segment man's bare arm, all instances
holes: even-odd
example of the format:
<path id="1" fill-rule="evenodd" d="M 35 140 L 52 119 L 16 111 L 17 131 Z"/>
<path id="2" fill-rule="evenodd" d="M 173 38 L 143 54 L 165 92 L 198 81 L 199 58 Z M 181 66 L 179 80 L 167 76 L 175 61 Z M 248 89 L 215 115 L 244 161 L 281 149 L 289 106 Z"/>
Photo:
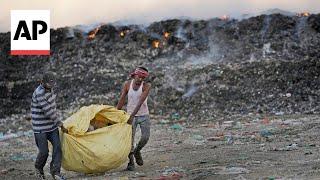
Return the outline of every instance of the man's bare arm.
<path id="1" fill-rule="evenodd" d="M 120 98 L 116 108 L 119 110 L 123 108 L 121 107 L 123 107 L 125 103 L 125 99 L 128 92 L 128 84 L 126 81 L 125 84 L 123 86 Z"/>

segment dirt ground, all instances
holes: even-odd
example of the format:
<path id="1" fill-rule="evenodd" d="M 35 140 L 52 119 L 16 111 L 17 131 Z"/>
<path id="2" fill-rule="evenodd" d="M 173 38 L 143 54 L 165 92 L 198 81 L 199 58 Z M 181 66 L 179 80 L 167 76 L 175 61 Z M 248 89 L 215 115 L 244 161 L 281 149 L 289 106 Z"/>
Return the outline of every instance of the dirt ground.
<path id="1" fill-rule="evenodd" d="M 142 152 L 145 164 L 141 167 L 136 165 L 136 170 L 132 172 L 125 171 L 126 163 L 118 169 L 101 174 L 89 175 L 73 172 L 62 171 L 68 179 L 200 179 L 269 179 L 320 179 L 319 133 L 320 127 L 320 115 L 273 116 L 273 117 L 251 115 L 243 117 L 237 117 L 206 122 L 189 124 L 182 120 L 167 119 L 163 117 L 153 117 L 150 141 Z M 33 165 L 37 150 L 32 135 L 0 141 L 0 179 L 35 179 L 33 175 Z M 48 166 L 48 162 L 45 169 L 47 179 L 50 179 Z"/>

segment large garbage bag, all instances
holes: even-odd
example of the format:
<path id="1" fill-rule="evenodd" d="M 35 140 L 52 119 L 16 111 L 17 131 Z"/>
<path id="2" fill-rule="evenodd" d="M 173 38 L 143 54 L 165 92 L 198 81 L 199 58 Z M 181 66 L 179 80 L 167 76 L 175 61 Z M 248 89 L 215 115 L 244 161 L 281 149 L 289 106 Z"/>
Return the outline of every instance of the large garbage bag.
<path id="1" fill-rule="evenodd" d="M 82 108 L 64 121 L 65 128 L 68 129 L 68 134 L 60 132 L 60 136 L 63 156 L 62 159 L 62 166 L 64 169 L 78 172 L 91 173 L 105 172 L 105 171 L 116 168 L 126 162 L 131 146 L 131 136 L 132 130 L 130 125 L 126 123 L 130 116 L 125 112 L 121 110 L 117 110 L 115 107 L 106 105 L 90 105 Z M 90 132 L 87 132 L 90 125 L 94 121 L 102 122 L 107 126 L 102 127 Z"/>

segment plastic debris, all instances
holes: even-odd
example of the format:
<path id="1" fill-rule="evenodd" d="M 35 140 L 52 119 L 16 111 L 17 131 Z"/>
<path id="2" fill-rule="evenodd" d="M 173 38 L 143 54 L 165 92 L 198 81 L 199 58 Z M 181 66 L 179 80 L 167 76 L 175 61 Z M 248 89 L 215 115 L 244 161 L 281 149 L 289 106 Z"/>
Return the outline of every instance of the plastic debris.
<path id="1" fill-rule="evenodd" d="M 196 140 L 200 141 L 204 140 L 204 137 L 201 135 L 193 135 L 193 138 Z"/>
<path id="2" fill-rule="evenodd" d="M 292 143 L 294 144 L 291 144 L 286 147 L 286 151 L 288 151 L 297 150 L 298 148 L 298 144 L 296 143 Z"/>
<path id="3" fill-rule="evenodd" d="M 19 161 L 27 159 L 21 154 L 16 154 L 18 155 L 14 155 L 9 158 L 14 161 Z"/>
<path id="4" fill-rule="evenodd" d="M 234 139 L 232 135 L 233 134 L 229 134 L 225 136 L 227 137 L 226 138 L 227 144 L 233 144 L 234 143 Z"/>
<path id="5" fill-rule="evenodd" d="M 33 135 L 33 131 L 31 130 L 27 131 L 24 131 L 26 132 L 20 131 L 19 131 L 16 133 L 12 133 L 3 135 L 3 134 L 4 133 L 0 134 L 0 141 L 4 141 L 10 139 L 19 137 L 23 136 L 32 137 Z"/>
<path id="6" fill-rule="evenodd" d="M 243 127 L 242 123 L 238 121 L 239 122 L 236 122 L 235 128 L 238 129 L 242 129 Z"/>
<path id="7" fill-rule="evenodd" d="M 146 174 L 141 172 L 136 172 L 134 176 L 135 177 L 146 177 Z"/>
<path id="8" fill-rule="evenodd" d="M 159 177 L 154 179 L 159 180 L 177 180 L 183 177 L 184 175 L 180 173 L 175 172 L 169 175 L 162 175 Z"/>
<path id="9" fill-rule="evenodd" d="M 224 139 L 224 137 L 222 136 L 215 136 L 207 138 L 208 141 L 223 141 Z"/>
<path id="10" fill-rule="evenodd" d="M 215 174 L 217 174 L 221 175 L 236 174 L 243 174 L 251 172 L 248 169 L 240 167 L 227 167 L 225 168 L 224 168 L 220 171 Z"/>
<path id="11" fill-rule="evenodd" d="M 170 127 L 174 130 L 180 131 L 184 128 L 179 124 L 175 124 Z"/>
<path id="12" fill-rule="evenodd" d="M 231 125 L 235 122 L 233 121 L 224 121 L 222 125 L 222 127 L 226 128 L 231 127 L 233 126 Z"/>
<path id="13" fill-rule="evenodd" d="M 304 153 L 305 155 L 309 155 L 313 154 L 312 151 L 305 151 Z"/>
<path id="14" fill-rule="evenodd" d="M 185 170 L 179 167 L 165 167 L 163 171 L 162 169 L 162 175 L 169 175 L 175 173 L 185 173 Z"/>
<path id="15" fill-rule="evenodd" d="M 281 112 L 276 112 L 275 115 L 280 116 L 284 115 L 284 112 L 280 111 Z"/>
<path id="16" fill-rule="evenodd" d="M 180 117 L 179 113 L 174 113 L 171 115 L 171 119 L 176 120 L 180 119 Z"/>
<path id="17" fill-rule="evenodd" d="M 171 123 L 169 122 L 171 121 L 167 120 L 162 119 L 161 121 L 160 119 L 160 124 L 166 124 Z"/>
<path id="18" fill-rule="evenodd" d="M 3 136 L 0 140 L 1 141 L 8 140 L 9 139 L 18 137 L 19 136 L 15 133 L 9 133 L 11 134 L 7 134 Z"/>
<path id="19" fill-rule="evenodd" d="M 12 168 L 2 169 L 0 172 L 0 174 L 7 174 L 7 173 L 15 170 L 15 168 L 11 167 Z"/>
<path id="20" fill-rule="evenodd" d="M 294 144 L 291 144 L 287 146 L 284 148 L 274 148 L 271 150 L 276 151 L 291 151 L 299 149 L 298 148 L 298 144 L 296 143 L 292 143 Z"/>

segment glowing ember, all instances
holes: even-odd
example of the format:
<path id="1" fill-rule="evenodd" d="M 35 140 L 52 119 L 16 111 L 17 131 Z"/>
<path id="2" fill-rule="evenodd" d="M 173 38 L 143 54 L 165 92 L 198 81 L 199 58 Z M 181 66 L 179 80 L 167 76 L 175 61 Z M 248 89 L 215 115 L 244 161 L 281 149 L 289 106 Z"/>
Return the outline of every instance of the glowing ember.
<path id="1" fill-rule="evenodd" d="M 300 17 L 307 17 L 311 15 L 309 12 L 301 12 L 303 13 L 298 13 L 297 16 Z"/>
<path id="2" fill-rule="evenodd" d="M 155 48 L 159 48 L 160 42 L 159 40 L 155 40 L 152 42 L 152 46 Z"/>
<path id="3" fill-rule="evenodd" d="M 164 36 L 166 39 L 169 38 L 170 34 L 169 32 L 165 32 L 164 35 Z"/>
<path id="4" fill-rule="evenodd" d="M 121 31 L 119 35 L 121 36 L 119 37 L 123 37 L 122 38 L 131 31 L 129 30 L 125 30 Z"/>
<path id="5" fill-rule="evenodd" d="M 120 33 L 120 37 L 124 37 L 125 35 L 125 34 L 122 30 Z"/>
<path id="6" fill-rule="evenodd" d="M 224 15 L 220 17 L 220 19 L 226 21 L 230 19 L 231 18 L 227 15 Z"/>
<path id="7" fill-rule="evenodd" d="M 96 35 L 100 28 L 100 26 L 94 29 L 95 30 L 90 31 L 88 35 L 88 39 L 90 40 L 94 39 Z"/>

